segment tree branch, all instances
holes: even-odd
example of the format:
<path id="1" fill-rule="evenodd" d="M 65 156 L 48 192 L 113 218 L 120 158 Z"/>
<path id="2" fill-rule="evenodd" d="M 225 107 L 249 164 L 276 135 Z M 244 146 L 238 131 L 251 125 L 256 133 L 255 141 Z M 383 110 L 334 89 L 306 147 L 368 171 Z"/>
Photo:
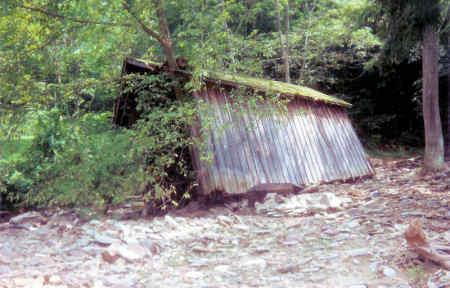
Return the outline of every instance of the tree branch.
<path id="1" fill-rule="evenodd" d="M 75 18 L 69 17 L 45 10 L 41 8 L 36 7 L 32 7 L 21 5 L 18 6 L 18 7 L 35 12 L 36 12 L 47 15 L 48 16 L 65 20 L 70 20 L 68 21 L 75 22 L 85 24 L 97 25 L 118 26 L 123 26 L 128 27 L 132 24 L 124 23 L 107 22 L 95 21 L 86 20 Z"/>
<path id="2" fill-rule="evenodd" d="M 164 41 L 160 35 L 151 29 L 146 25 L 145 25 L 139 17 L 132 11 L 130 6 L 124 1 L 123 4 L 124 9 L 128 11 L 138 23 L 146 33 L 160 42 L 160 43 L 164 42 Z"/>

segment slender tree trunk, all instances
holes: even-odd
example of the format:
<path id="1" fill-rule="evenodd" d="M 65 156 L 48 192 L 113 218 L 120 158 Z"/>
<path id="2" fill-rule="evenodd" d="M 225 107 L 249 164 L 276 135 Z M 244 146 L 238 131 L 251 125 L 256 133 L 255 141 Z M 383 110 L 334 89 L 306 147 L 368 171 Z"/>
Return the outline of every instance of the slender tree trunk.
<path id="1" fill-rule="evenodd" d="M 159 42 L 160 42 L 162 46 L 167 59 L 168 64 L 169 68 L 169 72 L 173 81 L 176 82 L 176 78 L 175 71 L 179 69 L 178 65 L 174 56 L 172 40 L 166 18 L 161 0 L 152 0 L 153 5 L 156 10 L 156 13 L 158 18 L 159 34 L 161 38 Z M 183 95 L 182 90 L 176 83 L 174 89 L 176 99 L 181 100 L 183 99 Z"/>
<path id="2" fill-rule="evenodd" d="M 156 12 L 158 19 L 159 30 L 159 34 L 161 38 L 160 43 L 161 44 L 167 59 L 169 67 L 169 71 L 174 71 L 178 69 L 177 63 L 175 58 L 173 54 L 173 46 L 171 37 L 168 25 L 166 19 L 164 11 L 161 0 L 152 0 L 153 5 L 156 10 Z"/>
<path id="3" fill-rule="evenodd" d="M 299 80 L 304 83 L 309 81 L 307 72 L 309 63 L 308 62 L 308 55 L 310 55 L 310 51 L 308 51 L 309 47 L 309 36 L 312 25 L 312 19 L 314 9 L 316 6 L 317 0 L 315 0 L 311 3 L 305 0 L 305 11 L 304 13 L 308 15 L 307 27 L 304 30 L 303 36 L 304 38 L 304 45 L 302 51 L 302 62 L 301 66 L 299 70 Z M 311 6 L 308 5 L 311 4 Z"/>
<path id="4" fill-rule="evenodd" d="M 291 83 L 290 74 L 290 62 L 289 60 L 290 56 L 289 41 L 290 19 L 289 15 L 290 9 L 290 0 L 288 0 L 285 9 L 285 32 L 286 36 L 285 49 L 285 78 L 287 83 Z"/>
<path id="5" fill-rule="evenodd" d="M 158 19 L 159 33 L 156 32 L 147 26 L 133 10 L 131 6 L 125 1 L 122 2 L 123 8 L 129 12 L 131 16 L 133 16 L 144 31 L 146 33 L 160 43 L 163 49 L 166 56 L 170 72 L 176 71 L 178 68 L 175 57 L 174 57 L 172 41 L 168 25 L 166 19 L 163 7 L 161 0 L 152 0 L 153 7 L 156 11 L 156 14 Z"/>
<path id="6" fill-rule="evenodd" d="M 423 110 L 423 114 L 425 129 L 425 154 L 424 165 L 425 171 L 430 172 L 441 170 L 444 166 L 444 153 L 442 129 L 440 117 L 439 105 L 438 80 L 438 49 L 436 35 L 437 33 L 432 25 L 428 25 L 424 30 L 423 38 L 422 57 L 423 89 L 422 94 Z"/>
<path id="7" fill-rule="evenodd" d="M 444 127 L 445 134 L 444 141 L 444 148 L 445 152 L 444 153 L 445 159 L 449 159 L 450 161 L 450 31 L 446 31 L 447 35 L 447 47 L 446 51 L 447 65 L 447 99 L 446 104 L 447 102 L 446 119 L 445 117 L 446 122 L 443 123 Z M 447 21 L 450 21 L 450 7 L 449 7 L 447 15 Z"/>
<path id="8" fill-rule="evenodd" d="M 277 27 L 279 32 L 279 36 L 281 53 L 282 63 L 283 61 L 283 66 L 285 74 L 285 81 L 288 82 L 288 78 L 286 70 L 287 71 L 288 71 L 286 67 L 288 67 L 287 64 L 287 59 L 286 54 L 285 47 L 283 43 L 283 34 L 281 24 L 281 15 L 278 0 L 275 0 L 275 6 L 277 13 Z"/>
<path id="9" fill-rule="evenodd" d="M 450 158 L 450 31 L 447 31 L 447 88 L 448 92 L 447 97 L 447 121 L 446 126 L 447 124 L 446 135 L 446 145 L 445 152 L 446 158 Z M 450 7 L 449 9 L 449 15 L 450 13 Z"/>

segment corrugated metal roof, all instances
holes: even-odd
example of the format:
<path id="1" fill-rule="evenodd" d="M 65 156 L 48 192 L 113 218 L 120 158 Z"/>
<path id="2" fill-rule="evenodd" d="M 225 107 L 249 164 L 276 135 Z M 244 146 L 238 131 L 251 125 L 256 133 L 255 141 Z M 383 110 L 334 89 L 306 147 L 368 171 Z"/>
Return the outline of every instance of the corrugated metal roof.
<path id="1" fill-rule="evenodd" d="M 216 128 L 209 131 L 205 151 L 192 150 L 194 165 L 199 174 L 202 193 L 207 194 L 216 189 L 229 194 L 241 194 L 258 184 L 269 183 L 290 183 L 298 185 L 361 177 L 373 174 L 374 170 L 366 158 L 364 150 L 352 126 L 346 111 L 349 103 L 308 88 L 274 81 L 209 72 L 204 88 L 194 93 L 195 97 L 203 98 L 210 103 L 208 114 L 212 113 Z M 240 107 L 242 113 L 233 113 L 228 109 L 231 105 L 230 89 L 241 90 L 235 88 L 243 85 L 259 91 L 280 93 L 290 100 L 287 113 L 278 113 L 274 106 L 271 113 L 259 113 L 244 105 Z M 116 101 L 114 124 L 131 126 L 134 115 L 124 115 L 130 112 L 137 113 L 133 94 L 129 93 Z M 124 63 L 123 74 L 134 71 L 148 73 L 159 73 L 163 70 L 161 64 L 148 62 L 127 58 Z M 191 133 L 198 136 L 200 129 L 205 130 L 208 125 L 202 125 L 201 121 L 210 121 L 207 115 L 200 115 L 201 119 L 198 127 L 191 127 Z M 200 153 L 210 153 L 215 156 L 212 164 L 201 161 Z M 177 71 L 187 76 L 192 76 L 188 71 Z M 264 110 L 267 104 L 255 110 Z"/>
<path id="2" fill-rule="evenodd" d="M 216 129 L 210 129 L 211 136 L 206 147 L 207 152 L 213 153 L 215 159 L 210 167 L 207 163 L 201 163 L 199 168 L 205 171 L 202 175 L 201 182 L 203 193 L 209 193 L 215 190 L 223 191 L 227 194 L 238 194 L 243 193 L 255 185 L 263 183 L 292 183 L 298 185 L 361 177 L 367 175 L 373 174 L 373 170 L 366 158 L 363 148 L 354 131 L 344 108 L 334 105 L 326 105 L 296 98 L 291 101 L 288 106 L 288 113 L 269 113 L 262 117 L 253 111 L 246 110 L 238 116 L 226 108 L 230 106 L 227 91 L 223 89 L 207 88 L 197 93 L 197 97 L 201 97 L 209 102 L 214 116 Z M 228 128 L 227 123 L 234 123 Z"/>
<path id="3" fill-rule="evenodd" d="M 243 85 L 257 89 L 265 92 L 269 91 L 286 95 L 307 98 L 311 100 L 318 101 L 322 101 L 328 103 L 350 107 L 351 107 L 351 104 L 335 97 L 330 96 L 308 87 L 277 81 L 251 77 L 239 75 L 230 75 L 222 73 L 208 72 L 208 78 L 212 80 L 219 80 L 238 84 Z"/>
<path id="4" fill-rule="evenodd" d="M 261 91 L 279 93 L 285 95 L 307 98 L 316 101 L 322 101 L 328 103 L 350 107 L 351 107 L 351 104 L 335 97 L 327 95 L 318 91 L 305 86 L 296 85 L 288 83 L 260 78 L 256 78 L 243 75 L 234 74 L 232 75 L 221 72 L 206 71 L 200 74 L 206 74 L 208 80 L 217 81 L 224 81 L 228 83 L 247 86 Z M 128 63 L 138 66 L 145 67 L 152 69 L 155 67 L 161 67 L 163 64 L 148 60 L 127 58 Z M 181 72 L 187 72 L 183 71 L 178 71 Z"/>

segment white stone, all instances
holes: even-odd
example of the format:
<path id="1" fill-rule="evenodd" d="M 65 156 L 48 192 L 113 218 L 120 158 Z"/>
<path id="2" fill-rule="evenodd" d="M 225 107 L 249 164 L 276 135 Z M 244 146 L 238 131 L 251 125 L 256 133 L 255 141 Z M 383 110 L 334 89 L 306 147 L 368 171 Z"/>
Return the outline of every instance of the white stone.
<path id="1" fill-rule="evenodd" d="M 19 287 L 34 288 L 39 288 L 44 287 L 44 284 L 45 280 L 43 276 L 36 278 L 18 278 L 14 279 L 14 284 Z"/>
<path id="2" fill-rule="evenodd" d="M 205 275 L 201 272 L 197 271 L 191 271 L 187 273 L 186 272 L 185 277 L 193 279 L 198 279 L 203 277 Z"/>
<path id="3" fill-rule="evenodd" d="M 388 277 L 392 277 L 391 278 L 396 276 L 396 274 L 397 274 L 395 270 L 389 267 L 385 266 L 382 269 L 383 274 Z"/>
<path id="4" fill-rule="evenodd" d="M 60 276 L 56 275 L 53 275 L 49 277 L 48 282 L 51 284 L 58 284 L 62 283 L 62 280 Z"/>
<path id="5" fill-rule="evenodd" d="M 106 286 L 104 286 L 102 281 L 100 280 L 95 280 L 93 284 L 92 288 L 103 288 Z"/>
<path id="6" fill-rule="evenodd" d="M 214 268 L 215 271 L 223 274 L 228 273 L 229 273 L 230 267 L 231 266 L 225 265 L 219 265 Z"/>
<path id="7" fill-rule="evenodd" d="M 127 260 L 132 261 L 137 260 L 149 255 L 150 254 L 148 250 L 144 247 L 140 245 L 136 244 L 130 244 L 126 245 L 117 243 L 113 243 L 108 247 L 108 251 L 111 255 L 118 254 Z"/>
<path id="8" fill-rule="evenodd" d="M 233 226 L 234 229 L 246 232 L 248 232 L 250 228 L 249 227 L 249 226 L 242 224 L 237 224 Z"/>
<path id="9" fill-rule="evenodd" d="M 177 228 L 178 224 L 179 225 L 174 218 L 168 215 L 167 214 L 164 218 L 165 222 L 168 222 L 166 223 L 170 225 L 169 226 L 173 229 Z"/>
<path id="10" fill-rule="evenodd" d="M 96 233 L 94 237 L 95 241 L 102 245 L 109 245 L 113 243 L 114 242 L 118 241 L 118 239 L 115 239 L 107 235 L 102 234 L 98 234 Z"/>
<path id="11" fill-rule="evenodd" d="M 254 258 L 256 259 L 252 259 L 244 261 L 241 265 L 244 267 L 255 267 L 260 269 L 264 269 L 267 265 L 266 261 L 264 259 L 260 258 Z"/>
<path id="12" fill-rule="evenodd" d="M 42 218 L 42 216 L 41 214 L 37 212 L 32 211 L 30 212 L 24 213 L 17 216 L 11 218 L 9 221 L 12 224 L 20 224 L 28 221 L 37 219 Z"/>
<path id="13" fill-rule="evenodd" d="M 347 251 L 348 255 L 352 257 L 354 257 L 368 255 L 370 254 L 370 251 L 364 248 L 360 249 L 358 249 Z"/>

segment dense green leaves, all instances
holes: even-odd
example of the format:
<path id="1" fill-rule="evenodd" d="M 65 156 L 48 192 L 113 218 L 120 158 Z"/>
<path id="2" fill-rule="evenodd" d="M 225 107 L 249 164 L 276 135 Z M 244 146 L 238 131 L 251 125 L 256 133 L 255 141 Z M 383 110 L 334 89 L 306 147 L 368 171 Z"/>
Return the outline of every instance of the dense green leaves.
<path id="1" fill-rule="evenodd" d="M 149 77 L 136 77 L 129 79 L 140 96 L 139 108 L 143 114 L 142 120 L 130 131 L 114 130 L 110 122 L 110 115 L 121 84 L 120 71 L 125 57 L 133 57 L 161 62 L 167 61 L 159 40 L 144 31 L 139 21 L 157 34 L 160 27 L 153 1 L 135 0 L 7 0 L 0 3 L 0 140 L 1 146 L 12 145 L 16 153 L 3 153 L 0 163 L 0 192 L 22 203 L 48 203 L 86 205 L 94 202 L 102 206 L 136 193 L 150 192 L 148 198 L 158 199 L 158 205 L 171 205 L 169 194 L 178 189 L 178 176 L 189 178 L 188 150 L 198 139 L 189 137 L 186 129 L 195 119 L 197 111 L 190 101 L 178 102 L 165 96 L 167 81 Z M 409 63 L 415 63 L 420 56 L 410 44 L 417 39 L 414 29 L 436 19 L 436 4 L 444 5 L 445 1 L 426 1 L 424 9 L 412 10 L 409 1 L 389 1 L 393 6 L 400 5 L 402 9 L 384 9 L 374 0 L 279 0 L 282 16 L 288 1 L 290 5 L 290 75 L 293 83 L 310 85 L 335 95 L 342 95 L 355 104 L 352 113 L 359 119 L 358 126 L 367 135 L 382 135 L 388 127 L 396 127 L 411 118 L 411 114 L 400 115 L 404 106 L 415 115 L 418 104 L 414 75 L 400 81 L 395 77 L 397 66 L 384 67 L 387 72 L 381 73 L 376 66 L 382 46 L 400 61 L 407 57 Z M 283 79 L 280 44 L 277 27 L 274 0 L 195 0 L 185 1 L 161 0 L 172 39 L 174 56 L 185 56 L 197 80 L 202 78 L 203 69 L 245 74 L 273 79 Z M 401 19 L 409 15 L 417 15 L 411 26 L 400 22 L 388 25 L 388 15 Z M 399 103 L 386 105 L 384 97 L 391 97 L 394 92 Z M 391 88 L 398 84 L 394 79 L 411 86 L 400 91 Z M 199 87 L 197 81 L 185 85 L 192 90 Z M 393 31 L 402 32 L 393 38 L 386 35 Z M 416 122 L 410 121 L 408 128 L 409 132 Z M 392 112 L 385 107 L 400 107 Z M 401 50 L 407 44 L 408 50 Z"/>
<path id="2" fill-rule="evenodd" d="M 444 14 L 448 8 L 448 2 L 440 0 L 401 0 L 397 1 L 383 0 L 376 0 L 381 4 L 383 16 L 383 20 L 381 30 L 382 35 L 386 38 L 384 59 L 388 61 L 400 62 L 411 57 L 412 53 L 417 55 L 424 30 L 427 25 L 432 25 L 437 31 L 443 20 Z"/>

